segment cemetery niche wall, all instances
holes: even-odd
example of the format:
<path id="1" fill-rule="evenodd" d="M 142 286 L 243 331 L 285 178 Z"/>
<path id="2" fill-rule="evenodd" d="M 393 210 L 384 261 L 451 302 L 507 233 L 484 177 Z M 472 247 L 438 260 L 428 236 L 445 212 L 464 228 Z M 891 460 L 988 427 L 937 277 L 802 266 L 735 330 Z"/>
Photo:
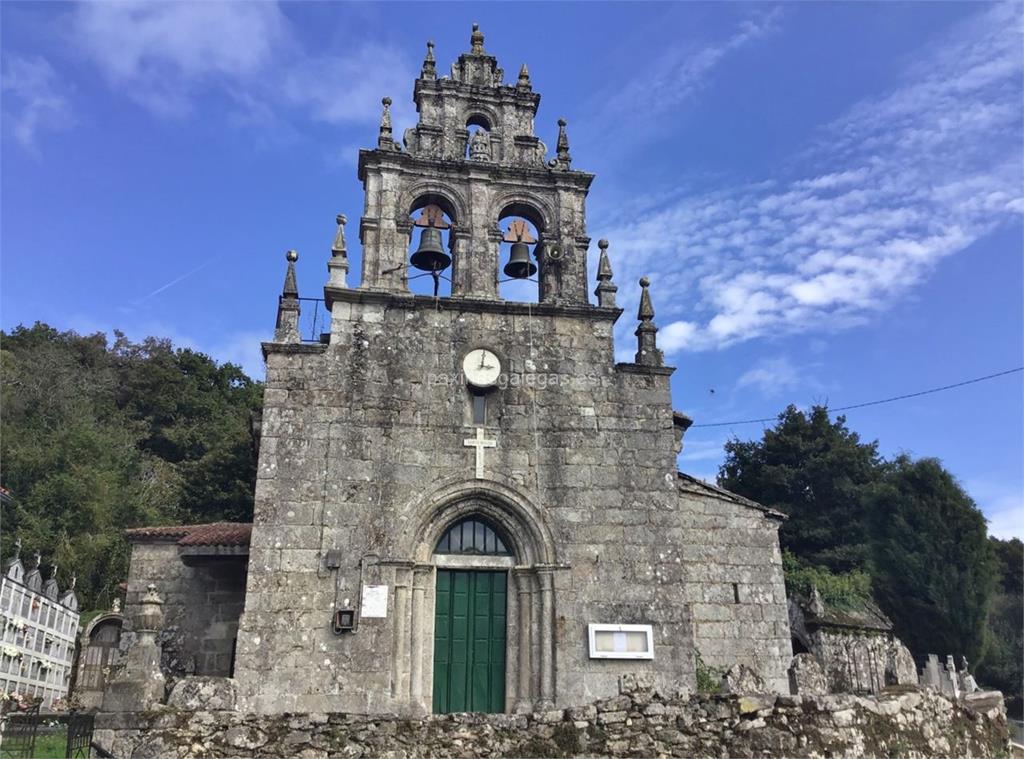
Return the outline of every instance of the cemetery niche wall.
<path id="1" fill-rule="evenodd" d="M 35 552 L 26 565 L 21 558 L 21 540 L 15 542 L 15 551 L 3 564 L 3 575 L 0 579 L 0 692 L 13 693 L 39 700 L 45 709 L 68 696 L 79 623 L 78 599 L 74 591 L 75 579 L 73 575 L 68 587 L 63 590 L 59 587 L 57 565 L 51 565 L 44 581 L 40 552 Z"/>

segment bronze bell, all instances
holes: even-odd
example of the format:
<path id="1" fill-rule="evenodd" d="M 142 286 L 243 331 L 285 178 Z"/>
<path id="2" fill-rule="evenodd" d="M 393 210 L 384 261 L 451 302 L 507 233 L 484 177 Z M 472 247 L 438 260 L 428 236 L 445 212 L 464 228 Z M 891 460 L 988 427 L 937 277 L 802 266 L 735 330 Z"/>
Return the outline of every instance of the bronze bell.
<path id="1" fill-rule="evenodd" d="M 530 260 L 529 251 L 529 246 L 525 243 L 520 241 L 512 244 L 509 260 L 504 268 L 504 272 L 508 277 L 516 279 L 525 279 L 534 275 L 537 271 L 537 266 Z"/>
<path id="2" fill-rule="evenodd" d="M 411 257 L 411 262 L 414 267 L 421 270 L 431 272 L 441 271 L 447 268 L 451 263 L 451 258 L 444 250 L 442 244 L 441 231 L 434 227 L 427 227 L 422 230 L 418 247 Z"/>

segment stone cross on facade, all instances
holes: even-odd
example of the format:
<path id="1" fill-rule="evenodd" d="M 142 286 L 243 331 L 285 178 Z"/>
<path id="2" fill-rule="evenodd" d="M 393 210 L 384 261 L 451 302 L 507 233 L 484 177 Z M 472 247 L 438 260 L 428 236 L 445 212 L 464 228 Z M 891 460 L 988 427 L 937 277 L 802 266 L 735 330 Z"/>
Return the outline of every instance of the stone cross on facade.
<path id="1" fill-rule="evenodd" d="M 484 440 L 484 429 L 478 426 L 475 438 L 465 439 L 462 444 L 466 447 L 473 447 L 476 449 L 475 464 L 476 469 L 475 476 L 478 479 L 484 479 L 484 448 L 496 448 L 496 440 Z"/>

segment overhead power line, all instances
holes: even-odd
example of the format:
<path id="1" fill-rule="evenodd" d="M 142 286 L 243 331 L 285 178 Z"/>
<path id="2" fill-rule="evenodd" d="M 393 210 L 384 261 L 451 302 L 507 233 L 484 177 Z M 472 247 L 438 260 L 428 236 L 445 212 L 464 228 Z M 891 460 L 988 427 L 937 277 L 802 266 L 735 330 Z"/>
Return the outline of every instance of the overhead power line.
<path id="1" fill-rule="evenodd" d="M 975 378 L 952 384 L 907 394 L 834 408 L 830 408 L 826 405 L 829 411 L 838 412 L 889 403 L 940 392 L 993 379 L 1004 376 L 1024 371 L 1024 367 L 1018 367 L 993 374 Z M 691 428 L 704 427 L 702 428 L 719 427 L 756 423 L 773 422 L 779 420 L 777 415 L 772 417 L 724 422 L 700 424 L 693 424 Z"/>

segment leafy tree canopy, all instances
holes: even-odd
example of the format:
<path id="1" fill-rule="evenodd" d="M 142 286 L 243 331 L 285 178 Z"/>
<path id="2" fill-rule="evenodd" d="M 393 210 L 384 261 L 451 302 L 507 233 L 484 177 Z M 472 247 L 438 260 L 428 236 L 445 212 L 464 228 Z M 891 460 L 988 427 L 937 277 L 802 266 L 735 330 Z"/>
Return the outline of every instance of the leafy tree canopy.
<path id="1" fill-rule="evenodd" d="M 135 344 L 116 331 L 112 345 L 102 333 L 84 336 L 39 323 L 0 334 L 0 401 L 4 413 L 1 443 L 2 484 L 15 498 L 2 515 L 2 551 L 8 556 L 15 536 L 21 537 L 26 552 L 37 549 L 61 567 L 62 583 L 75 571 L 84 608 L 107 605 L 126 574 L 128 554 L 122 530 L 136 525 L 250 519 L 255 465 L 249 428 L 251 411 L 261 405 L 262 385 L 249 379 L 236 365 L 220 363 L 189 349 L 174 349 L 169 341 L 151 338 Z"/>
<path id="2" fill-rule="evenodd" d="M 1004 570 L 1000 572 L 982 513 L 952 475 L 935 459 L 915 460 L 904 454 L 887 461 L 879 455 L 877 443 L 862 441 L 841 416 L 832 419 L 825 407 L 813 407 L 807 414 L 790 405 L 760 440 L 727 442 L 726 459 L 719 473 L 719 485 L 788 514 L 779 537 L 786 554 L 787 583 L 792 591 L 807 592 L 812 584 L 839 605 L 852 603 L 870 588 L 875 600 L 894 622 L 895 631 L 921 660 L 929 653 L 964 655 L 973 663 L 1006 659 L 1007 653 L 987 648 L 996 637 L 992 605 L 998 576 L 1003 577 L 1003 595 L 1021 598 L 1019 545 L 995 546 Z M 1011 624 L 1020 640 L 1021 615 Z M 1020 691 L 1019 668 L 1014 691 Z M 1009 627 L 1010 612 L 1001 615 Z"/>

